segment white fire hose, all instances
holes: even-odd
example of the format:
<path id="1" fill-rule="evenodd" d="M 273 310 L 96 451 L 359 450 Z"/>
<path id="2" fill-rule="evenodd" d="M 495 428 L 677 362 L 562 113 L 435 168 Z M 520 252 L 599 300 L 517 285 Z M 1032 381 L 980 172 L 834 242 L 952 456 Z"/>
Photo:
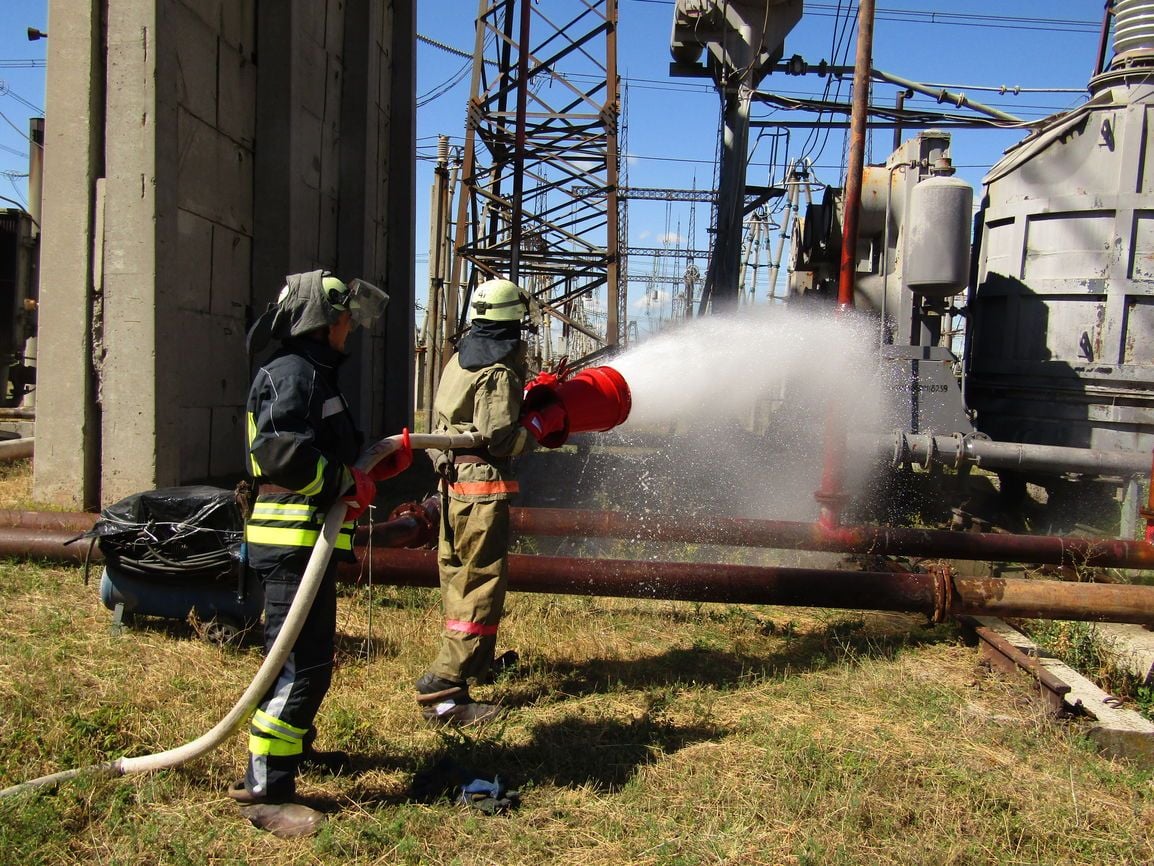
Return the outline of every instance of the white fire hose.
<path id="1" fill-rule="evenodd" d="M 284 624 L 251 684 L 226 716 L 211 729 L 196 739 L 175 748 L 149 755 L 119 758 L 109 762 L 59 772 L 37 778 L 0 790 L 1 797 L 52 785 L 84 775 L 113 777 L 171 768 L 203 755 L 217 747 L 249 718 L 278 675 L 298 636 L 317 593 L 331 557 L 337 536 L 348 509 L 346 502 L 339 499 L 328 512 Z M 453 435 L 410 434 L 410 445 L 413 450 L 467 448 L 480 446 L 484 441 L 474 433 Z M 365 451 L 356 463 L 357 468 L 365 472 L 400 446 L 402 437 L 397 435 L 377 441 Z"/>

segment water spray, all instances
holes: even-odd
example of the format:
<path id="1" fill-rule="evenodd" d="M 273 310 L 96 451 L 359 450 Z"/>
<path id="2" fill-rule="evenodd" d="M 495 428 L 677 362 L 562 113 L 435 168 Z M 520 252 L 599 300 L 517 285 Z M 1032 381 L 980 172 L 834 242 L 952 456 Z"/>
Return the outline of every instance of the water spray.
<path id="1" fill-rule="evenodd" d="M 118 758 L 112 761 L 64 771 L 40 777 L 0 790 L 0 797 L 53 785 L 82 776 L 114 777 L 175 767 L 207 753 L 218 746 L 251 716 L 260 700 L 275 680 L 299 634 L 319 588 L 334 549 L 335 542 L 348 508 L 346 501 L 338 500 L 329 510 L 282 629 L 251 684 L 226 716 L 211 729 L 196 739 L 178 747 L 150 755 Z M 415 450 L 477 447 L 483 443 L 482 437 L 470 433 L 454 435 L 414 434 L 409 437 L 411 447 Z M 402 435 L 381 439 L 368 448 L 357 461 L 356 467 L 366 472 L 401 445 Z"/>

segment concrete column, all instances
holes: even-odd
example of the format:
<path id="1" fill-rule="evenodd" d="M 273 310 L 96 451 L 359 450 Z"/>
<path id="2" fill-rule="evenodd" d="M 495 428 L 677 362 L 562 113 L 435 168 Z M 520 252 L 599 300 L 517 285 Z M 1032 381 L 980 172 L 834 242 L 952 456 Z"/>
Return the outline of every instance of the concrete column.
<path id="1" fill-rule="evenodd" d="M 340 274 L 362 277 L 386 289 L 391 297 L 385 320 L 371 334 L 361 333 L 354 337 L 355 359 L 344 370 L 344 385 L 365 432 L 372 438 L 390 434 L 413 424 L 413 266 L 415 231 L 412 220 L 395 219 L 394 214 L 415 214 L 415 180 L 412 168 L 415 146 L 415 54 L 410 48 L 415 38 L 415 18 L 412 0 L 347 0 L 344 54 L 345 80 L 342 101 L 341 173 L 338 260 Z"/>
<path id="2" fill-rule="evenodd" d="M 95 398 L 92 373 L 93 258 L 97 179 L 103 172 L 103 100 L 104 84 L 101 13 L 105 4 L 99 0 L 50 0 L 46 103 L 50 118 L 46 128 L 44 194 L 38 325 L 38 393 L 33 495 L 38 501 L 75 509 L 96 505 L 100 499 L 97 474 L 100 418 Z"/>
<path id="3" fill-rule="evenodd" d="M 163 281 L 157 279 L 159 244 L 165 222 L 171 218 L 164 207 L 167 191 L 157 192 L 166 178 L 160 160 L 158 135 L 169 118 L 169 109 L 157 105 L 158 64 L 163 56 L 157 25 L 157 0 L 123 0 L 109 5 L 107 27 L 107 106 L 105 226 L 103 244 L 104 276 L 104 361 L 101 380 L 102 434 L 101 497 L 106 503 L 177 479 L 172 464 L 173 444 L 161 437 L 168 432 L 158 412 L 157 392 L 167 384 L 160 381 L 158 316 L 167 300 Z"/>

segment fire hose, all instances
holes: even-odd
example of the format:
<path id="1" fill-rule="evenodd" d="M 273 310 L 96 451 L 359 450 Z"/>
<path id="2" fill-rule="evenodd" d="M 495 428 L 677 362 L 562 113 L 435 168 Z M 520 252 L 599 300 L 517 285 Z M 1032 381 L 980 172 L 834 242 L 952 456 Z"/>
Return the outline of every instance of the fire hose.
<path id="1" fill-rule="evenodd" d="M 299 634 L 317 593 L 334 549 L 336 539 L 348 507 L 346 502 L 339 500 L 329 509 L 284 624 L 252 682 L 228 714 L 206 733 L 183 745 L 151 755 L 118 758 L 112 761 L 59 772 L 37 778 L 0 790 L 0 797 L 52 785 L 84 775 L 114 777 L 171 768 L 208 753 L 219 745 L 249 718 L 263 696 L 275 680 Z M 472 433 L 455 435 L 414 434 L 409 437 L 411 447 L 416 450 L 477 447 L 484 440 Z M 366 472 L 400 445 L 402 437 L 398 435 L 380 440 L 368 448 L 357 461 L 356 467 Z"/>

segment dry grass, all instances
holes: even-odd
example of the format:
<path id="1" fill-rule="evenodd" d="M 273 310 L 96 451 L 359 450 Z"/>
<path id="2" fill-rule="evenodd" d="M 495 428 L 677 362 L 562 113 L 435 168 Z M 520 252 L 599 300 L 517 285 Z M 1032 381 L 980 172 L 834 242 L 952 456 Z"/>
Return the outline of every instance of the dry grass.
<path id="1" fill-rule="evenodd" d="M 522 652 L 520 675 L 477 691 L 512 707 L 507 720 L 474 736 L 422 726 L 412 699 L 412 682 L 434 650 L 439 616 L 434 592 L 377 587 L 346 590 L 340 604 L 338 671 L 319 720 L 323 745 L 353 751 L 354 771 L 341 777 L 304 776 L 301 791 L 334 815 L 320 837 L 280 841 L 247 826 L 222 792 L 243 770 L 244 737 L 182 768 L 149 776 L 68 783 L 55 792 L 0 800 L 0 863 L 41 864 L 591 864 L 1154 863 L 1154 780 L 1148 771 L 1094 754 L 1073 722 L 1052 723 L 1027 698 L 1024 682 L 986 675 L 952 629 L 894 615 L 522 595 L 512 596 L 501 642 Z M 109 634 L 109 614 L 77 570 L 6 562 L 0 572 L 0 787 L 59 769 L 178 745 L 212 726 L 243 690 L 261 660 L 258 648 L 226 649 L 202 641 L 184 624 L 148 619 L 122 635 Z M 442 799 L 425 803 L 409 793 L 414 775 L 443 758 L 519 785 L 524 804 L 511 815 L 488 818 Z"/>

